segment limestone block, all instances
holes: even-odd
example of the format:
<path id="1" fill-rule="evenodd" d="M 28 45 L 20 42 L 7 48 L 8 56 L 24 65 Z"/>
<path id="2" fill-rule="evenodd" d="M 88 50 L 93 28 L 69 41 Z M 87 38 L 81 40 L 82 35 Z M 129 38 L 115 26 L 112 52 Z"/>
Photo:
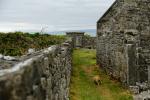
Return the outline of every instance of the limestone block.
<path id="1" fill-rule="evenodd" d="M 4 60 L 13 61 L 17 59 L 15 57 L 7 56 L 3 56 L 3 57 Z"/>
<path id="2" fill-rule="evenodd" d="M 140 88 L 137 86 L 129 86 L 130 91 L 135 94 L 139 94 L 140 92 Z"/>
<path id="3" fill-rule="evenodd" d="M 29 49 L 28 50 L 28 54 L 31 54 L 35 52 L 35 49 L 31 48 Z"/>
<path id="4" fill-rule="evenodd" d="M 41 85 L 44 90 L 46 90 L 47 86 L 47 83 L 46 78 L 42 77 L 41 80 Z"/>

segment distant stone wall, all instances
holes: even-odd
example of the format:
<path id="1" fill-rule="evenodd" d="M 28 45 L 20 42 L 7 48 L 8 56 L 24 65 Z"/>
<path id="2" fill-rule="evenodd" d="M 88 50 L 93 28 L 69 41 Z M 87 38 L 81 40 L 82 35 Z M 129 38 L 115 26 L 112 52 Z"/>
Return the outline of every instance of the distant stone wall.
<path id="1" fill-rule="evenodd" d="M 69 100 L 69 88 L 70 78 L 72 67 L 72 49 L 70 43 L 65 43 L 60 46 L 53 46 L 43 50 L 34 53 L 30 55 L 20 57 L 19 59 L 13 59 L 13 61 L 6 61 L 3 59 L 0 60 L 2 69 L 0 71 L 0 100 Z M 5 69 L 6 64 L 8 69 Z"/>
<path id="2" fill-rule="evenodd" d="M 83 42 L 84 40 L 83 44 L 83 48 L 96 49 L 96 37 L 86 36 L 84 36 Z"/>
<path id="3" fill-rule="evenodd" d="M 70 38 L 73 43 L 73 48 L 79 48 L 83 47 L 83 44 L 84 40 L 83 42 L 84 32 L 66 32 L 67 37 Z"/>
<path id="4" fill-rule="evenodd" d="M 85 35 L 84 32 L 67 32 L 66 34 L 70 39 L 71 37 L 71 39 L 73 42 L 73 47 L 76 48 L 83 48 L 96 49 L 96 37 L 93 37 Z"/>

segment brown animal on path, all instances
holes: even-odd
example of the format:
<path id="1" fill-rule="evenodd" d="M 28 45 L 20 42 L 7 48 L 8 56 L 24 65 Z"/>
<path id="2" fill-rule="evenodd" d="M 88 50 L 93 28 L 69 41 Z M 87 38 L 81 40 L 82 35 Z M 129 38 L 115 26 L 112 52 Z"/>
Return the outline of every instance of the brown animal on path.
<path id="1" fill-rule="evenodd" d="M 96 85 L 100 85 L 102 83 L 99 75 L 97 75 L 93 77 L 93 80 Z"/>

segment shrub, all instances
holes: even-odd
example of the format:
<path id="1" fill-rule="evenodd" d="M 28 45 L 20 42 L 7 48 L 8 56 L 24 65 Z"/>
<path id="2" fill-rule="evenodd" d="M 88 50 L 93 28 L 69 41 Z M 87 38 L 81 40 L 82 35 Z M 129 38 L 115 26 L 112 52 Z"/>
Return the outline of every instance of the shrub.
<path id="1" fill-rule="evenodd" d="M 25 54 L 29 48 L 35 48 L 37 50 L 45 48 L 50 46 L 53 45 L 62 43 L 65 39 L 65 36 L 59 36 L 55 35 L 43 34 L 38 33 L 32 34 L 20 32 L 13 32 L 15 33 L 10 32 L 8 33 L 0 33 L 0 53 L 6 55 L 15 56 L 19 56 Z"/>

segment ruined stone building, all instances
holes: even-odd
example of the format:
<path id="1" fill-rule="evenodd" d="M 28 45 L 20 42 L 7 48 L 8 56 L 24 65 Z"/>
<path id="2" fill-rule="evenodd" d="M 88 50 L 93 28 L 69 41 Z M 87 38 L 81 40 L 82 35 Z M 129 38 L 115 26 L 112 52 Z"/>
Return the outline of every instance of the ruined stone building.
<path id="1" fill-rule="evenodd" d="M 137 83 L 135 82 L 143 83 L 141 82 L 146 82 L 150 84 L 150 0 L 116 0 L 103 16 L 98 20 L 97 25 L 97 63 L 109 74 L 118 79 L 125 85 L 134 85 Z"/>
<path id="2" fill-rule="evenodd" d="M 86 34 L 83 32 L 66 32 L 67 37 L 69 37 L 72 41 L 73 43 L 73 47 L 76 48 L 84 48 L 95 49 L 96 47 L 96 37 L 92 37 L 88 35 L 84 35 Z"/>
<path id="3" fill-rule="evenodd" d="M 83 47 L 83 42 L 84 32 L 68 32 L 65 34 L 69 37 L 71 37 L 71 39 L 73 42 L 73 47 Z"/>

